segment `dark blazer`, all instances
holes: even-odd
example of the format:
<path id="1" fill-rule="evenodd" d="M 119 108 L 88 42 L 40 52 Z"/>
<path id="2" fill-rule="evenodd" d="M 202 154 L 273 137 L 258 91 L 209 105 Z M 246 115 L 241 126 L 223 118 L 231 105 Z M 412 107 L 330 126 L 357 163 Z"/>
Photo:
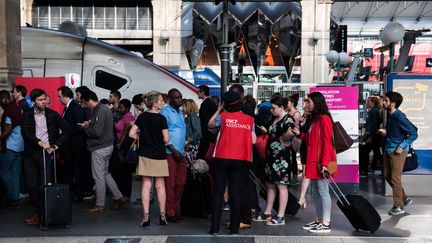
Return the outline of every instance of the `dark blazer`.
<path id="1" fill-rule="evenodd" d="M 71 131 L 70 127 L 66 121 L 60 117 L 60 116 L 56 111 L 46 108 L 45 113 L 47 124 L 49 143 L 51 145 L 56 145 L 61 148 L 70 137 Z M 34 115 L 34 107 L 28 112 L 24 113 L 21 127 L 21 131 L 24 142 L 25 152 L 30 153 L 42 149 L 37 143 L 41 140 L 36 137 L 36 125 Z"/>
<path id="2" fill-rule="evenodd" d="M 208 123 L 210 119 L 217 110 L 216 104 L 208 97 L 209 98 L 204 99 L 200 107 L 199 113 L 199 117 L 201 122 L 201 125 L 202 137 L 207 140 L 208 138 Z"/>
<path id="3" fill-rule="evenodd" d="M 84 110 L 80 104 L 76 101 L 72 100 L 67 108 L 64 112 L 63 115 L 63 119 L 68 123 L 71 128 L 71 136 L 66 143 L 68 145 L 75 145 L 85 147 L 85 135 L 84 130 L 80 128 L 77 124 L 78 123 L 83 123 L 85 119 L 85 114 Z"/>

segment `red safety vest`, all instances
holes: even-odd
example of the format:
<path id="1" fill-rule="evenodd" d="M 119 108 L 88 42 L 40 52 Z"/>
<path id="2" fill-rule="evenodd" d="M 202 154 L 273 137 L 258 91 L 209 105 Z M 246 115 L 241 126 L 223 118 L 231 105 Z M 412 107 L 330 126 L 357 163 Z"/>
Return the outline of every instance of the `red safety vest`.
<path id="1" fill-rule="evenodd" d="M 214 155 L 215 158 L 229 159 L 247 161 L 252 162 L 252 134 L 254 123 L 254 118 L 241 112 L 224 112 L 220 114 L 221 118 L 221 128 L 216 145 Z"/>

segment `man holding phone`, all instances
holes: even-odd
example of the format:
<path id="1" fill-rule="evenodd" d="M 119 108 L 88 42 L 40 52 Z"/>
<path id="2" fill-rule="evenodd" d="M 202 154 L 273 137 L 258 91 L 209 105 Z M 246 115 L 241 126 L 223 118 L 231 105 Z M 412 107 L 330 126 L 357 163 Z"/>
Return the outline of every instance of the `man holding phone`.
<path id="1" fill-rule="evenodd" d="M 417 129 L 398 108 L 402 104 L 403 98 L 401 94 L 397 92 L 386 92 L 385 99 L 383 105 L 387 112 L 388 116 L 385 129 L 379 129 L 378 131 L 385 139 L 385 149 L 383 157 L 384 176 L 385 180 L 389 183 L 393 190 L 393 198 L 394 204 L 393 208 L 389 211 L 389 215 L 397 215 L 405 213 L 404 208 L 412 203 L 412 200 L 405 193 L 401 180 L 401 175 L 410 145 L 418 138 Z"/>

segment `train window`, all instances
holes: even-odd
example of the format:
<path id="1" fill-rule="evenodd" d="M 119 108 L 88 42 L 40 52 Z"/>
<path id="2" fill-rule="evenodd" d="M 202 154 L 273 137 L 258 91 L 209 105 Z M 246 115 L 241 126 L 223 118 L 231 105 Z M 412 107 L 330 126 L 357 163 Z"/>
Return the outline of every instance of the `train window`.
<path id="1" fill-rule="evenodd" d="M 97 70 L 96 73 L 96 86 L 107 90 L 118 90 L 126 84 L 127 84 L 128 80 L 124 78 L 115 75 L 104 71 L 102 70 Z"/>

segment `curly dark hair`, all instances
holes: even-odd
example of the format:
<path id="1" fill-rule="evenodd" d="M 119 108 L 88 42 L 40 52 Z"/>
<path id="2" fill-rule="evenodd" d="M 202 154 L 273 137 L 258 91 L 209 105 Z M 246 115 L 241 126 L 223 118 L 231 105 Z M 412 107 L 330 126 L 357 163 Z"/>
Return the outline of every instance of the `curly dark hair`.
<path id="1" fill-rule="evenodd" d="M 330 113 L 324 97 L 321 92 L 313 92 L 309 94 L 308 97 L 313 102 L 314 106 L 311 112 L 311 114 L 310 116 L 312 121 L 316 120 L 317 119 L 322 115 L 328 115 L 332 120 L 332 117 Z"/>

